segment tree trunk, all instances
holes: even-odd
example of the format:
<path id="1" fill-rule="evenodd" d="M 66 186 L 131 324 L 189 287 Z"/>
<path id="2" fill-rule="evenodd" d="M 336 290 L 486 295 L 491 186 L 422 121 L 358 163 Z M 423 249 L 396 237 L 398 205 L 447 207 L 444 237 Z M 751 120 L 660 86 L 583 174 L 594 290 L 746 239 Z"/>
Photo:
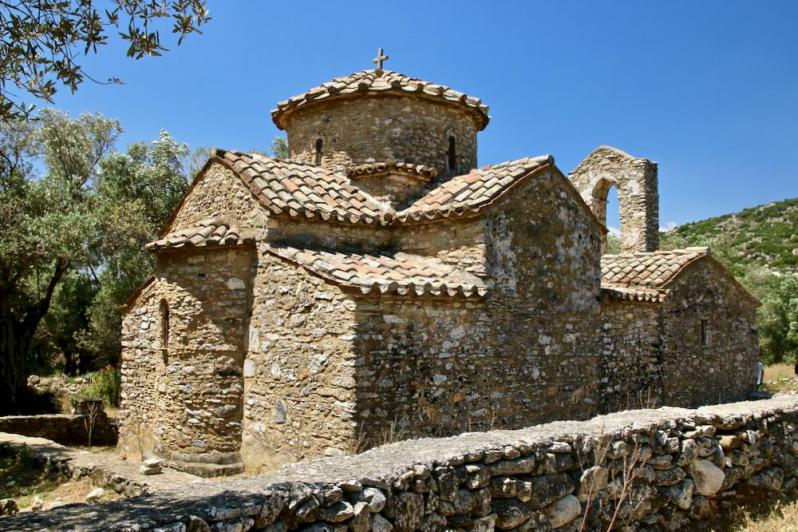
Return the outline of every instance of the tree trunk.
<path id="1" fill-rule="evenodd" d="M 0 401 L 0 413 L 5 415 L 17 413 L 27 385 L 26 365 L 26 359 L 29 353 L 32 335 L 27 335 L 21 332 L 11 316 L 0 316 L 0 385 L 3 391 Z"/>
<path id="2" fill-rule="evenodd" d="M 0 297 L 0 385 L 3 393 L 0 397 L 0 414 L 9 414 L 18 413 L 27 387 L 30 350 L 36 329 L 48 310 L 56 287 L 69 267 L 69 262 L 59 259 L 55 263 L 52 276 L 43 297 L 31 305 L 23 313 L 11 308 L 10 290 L 2 290 Z"/>

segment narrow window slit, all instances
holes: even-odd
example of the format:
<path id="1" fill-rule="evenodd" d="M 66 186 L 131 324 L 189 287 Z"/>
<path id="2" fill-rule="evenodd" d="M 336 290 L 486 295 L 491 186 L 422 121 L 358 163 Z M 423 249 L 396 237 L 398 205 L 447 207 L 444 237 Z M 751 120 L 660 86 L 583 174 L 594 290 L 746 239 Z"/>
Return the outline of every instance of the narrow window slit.
<path id="1" fill-rule="evenodd" d="M 160 322 L 161 345 L 163 358 L 165 363 L 168 363 L 169 335 L 170 333 L 170 314 L 168 302 L 165 300 L 161 300 L 160 305 Z"/>
<path id="2" fill-rule="evenodd" d="M 322 152 L 323 142 L 321 138 L 318 138 L 315 142 L 315 165 L 320 166 L 322 161 Z"/>
<path id="3" fill-rule="evenodd" d="M 448 169 L 452 170 L 456 170 L 456 150 L 455 139 L 453 136 L 449 136 L 448 142 L 448 146 L 447 157 L 448 158 L 447 163 Z"/>

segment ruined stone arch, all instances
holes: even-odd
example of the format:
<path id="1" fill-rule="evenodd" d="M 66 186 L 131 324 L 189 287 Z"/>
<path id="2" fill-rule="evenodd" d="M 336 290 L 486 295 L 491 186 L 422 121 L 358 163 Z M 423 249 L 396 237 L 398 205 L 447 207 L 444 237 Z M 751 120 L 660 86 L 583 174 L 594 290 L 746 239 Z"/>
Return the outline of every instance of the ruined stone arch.
<path id="1" fill-rule="evenodd" d="M 600 146 L 581 162 L 569 175 L 570 179 L 599 220 L 606 226 L 607 195 L 613 186 L 617 188 L 620 211 L 621 248 L 624 253 L 640 251 L 657 251 L 659 244 L 658 188 L 657 164 L 647 159 L 637 158 L 616 148 L 605 146 Z M 602 236 L 602 253 L 606 246 L 606 236 Z"/>

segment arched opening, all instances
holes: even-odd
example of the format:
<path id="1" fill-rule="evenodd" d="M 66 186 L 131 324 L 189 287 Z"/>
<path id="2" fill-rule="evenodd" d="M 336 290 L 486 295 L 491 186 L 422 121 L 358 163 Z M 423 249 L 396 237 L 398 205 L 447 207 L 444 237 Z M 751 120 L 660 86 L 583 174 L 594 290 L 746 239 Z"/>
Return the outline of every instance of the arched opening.
<path id="1" fill-rule="evenodd" d="M 448 140 L 447 161 L 447 168 L 450 170 L 456 170 L 456 166 L 457 162 L 456 157 L 456 144 L 454 136 L 449 136 Z"/>
<path id="2" fill-rule="evenodd" d="M 622 252 L 621 237 L 620 208 L 617 186 L 611 185 L 606 198 L 605 225 L 608 229 L 606 245 L 604 252 L 607 254 L 617 254 Z"/>
<path id="3" fill-rule="evenodd" d="M 315 165 L 320 166 L 322 161 L 322 156 L 323 140 L 319 137 L 315 142 L 315 153 L 314 157 Z"/>
<path id="4" fill-rule="evenodd" d="M 618 195 L 617 184 L 613 181 L 606 179 L 600 179 L 596 184 L 593 190 L 591 207 L 598 220 L 608 229 L 608 233 L 602 241 L 602 254 L 616 254 L 622 252 L 621 237 L 620 208 L 620 203 Z"/>
<path id="5" fill-rule="evenodd" d="M 159 308 L 160 312 L 160 331 L 162 355 L 165 363 L 168 363 L 169 336 L 170 332 L 170 314 L 168 302 L 165 299 L 160 302 Z"/>

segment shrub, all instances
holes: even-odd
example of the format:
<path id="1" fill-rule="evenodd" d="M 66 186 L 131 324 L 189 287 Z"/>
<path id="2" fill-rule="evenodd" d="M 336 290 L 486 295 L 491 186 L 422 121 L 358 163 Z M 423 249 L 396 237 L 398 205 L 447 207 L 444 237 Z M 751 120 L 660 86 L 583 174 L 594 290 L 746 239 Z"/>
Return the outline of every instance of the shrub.
<path id="1" fill-rule="evenodd" d="M 121 376 L 119 370 L 112 367 L 108 367 L 86 376 L 91 378 L 91 382 L 82 389 L 80 395 L 84 398 L 92 398 L 101 399 L 109 406 L 117 407 L 119 405 L 121 386 Z"/>

